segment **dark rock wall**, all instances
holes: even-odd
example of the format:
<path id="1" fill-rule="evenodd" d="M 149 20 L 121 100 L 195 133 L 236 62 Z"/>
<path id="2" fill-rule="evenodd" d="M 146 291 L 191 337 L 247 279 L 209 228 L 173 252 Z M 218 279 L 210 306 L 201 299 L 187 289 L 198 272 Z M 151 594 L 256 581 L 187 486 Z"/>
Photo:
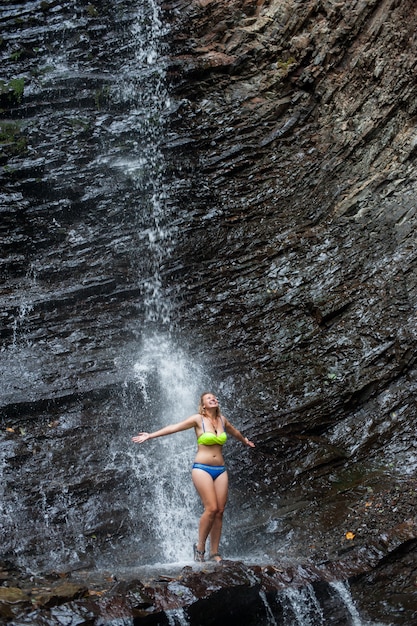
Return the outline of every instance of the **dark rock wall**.
<path id="1" fill-rule="evenodd" d="M 153 160 L 164 159 L 163 187 L 167 191 L 165 220 L 177 229 L 170 255 L 157 261 L 164 295 L 173 305 L 170 331 L 203 366 L 222 399 L 223 411 L 258 444 L 253 454 L 231 446 L 231 547 L 249 545 L 273 558 L 281 554 L 326 559 L 351 548 L 367 569 L 374 564 L 367 550 L 382 539 L 381 557 L 415 535 L 413 494 L 407 477 L 416 470 L 415 426 L 416 193 L 416 96 L 415 73 L 417 9 L 412 1 L 372 0 L 366 2 L 203 0 L 192 2 L 165 2 L 161 8 L 172 29 L 165 36 L 171 109 L 164 112 L 166 128 Z M 146 323 L 147 281 L 155 269 L 143 244 L 148 229 L 152 184 L 135 181 L 118 168 L 101 169 L 103 159 L 140 158 L 156 132 L 151 118 L 132 114 L 132 100 L 119 92 L 119 81 L 133 81 L 137 93 L 144 93 L 142 78 L 133 77 L 135 53 L 128 28 L 137 17 L 128 1 L 94 7 L 89 3 L 25 5 L 25 27 L 12 3 L 2 10 L 2 61 L 5 78 L 1 92 L 6 141 L 2 142 L 2 427 L 3 473 L 19 514 L 28 518 L 24 525 L 31 541 L 10 540 L 7 555 L 35 552 L 38 532 L 30 528 L 34 509 L 39 531 L 59 537 L 70 517 L 77 536 L 72 559 L 128 546 L 131 531 L 146 533 L 146 521 L 130 509 L 134 480 L 113 446 L 114 438 L 123 442 L 140 418 L 144 398 L 132 382 L 131 369 Z M 48 80 L 48 57 L 59 58 L 64 48 L 69 70 Z M 114 138 L 114 129 L 125 114 L 132 125 Z M 44 466 L 42 498 L 38 495 L 39 468 Z M 25 76 L 23 96 L 15 81 Z M 127 406 L 130 422 L 121 422 Z M 353 530 L 353 543 L 344 536 Z"/>
<path id="2" fill-rule="evenodd" d="M 237 418 L 259 445 L 251 458 L 236 457 L 233 494 L 236 504 L 234 533 L 240 543 L 324 557 L 352 551 L 352 564 L 375 551 L 391 550 L 416 535 L 412 484 L 416 466 L 416 449 L 412 434 L 416 426 L 415 381 L 416 244 L 415 91 L 416 7 L 412 2 L 343 2 L 198 2 L 181 7 L 176 52 L 171 67 L 171 79 L 182 102 L 175 129 L 185 133 L 184 148 L 167 143 L 167 152 L 176 154 L 182 174 L 188 165 L 190 183 L 182 198 L 189 222 L 182 238 L 182 264 L 171 273 L 172 281 L 185 273 L 188 291 L 182 303 L 182 324 L 195 339 L 196 351 L 204 353 L 224 390 L 234 390 L 227 398 L 227 412 Z M 401 611 L 399 597 L 394 599 L 392 612 Z M 405 592 L 415 596 L 411 579 Z"/>
<path id="3" fill-rule="evenodd" d="M 125 2 L 103 3 L 100 12 L 90 3 L 71 3 L 7 4 L 2 13 L 3 128 L 4 136 L 15 128 L 16 140 L 2 142 L 2 313 L 5 353 L 2 403 L 6 405 L 74 394 L 110 384 L 116 379 L 112 350 L 119 345 L 120 352 L 133 335 L 128 320 L 140 318 L 141 310 L 133 305 L 140 291 L 138 276 L 131 253 L 138 245 L 135 229 L 135 206 L 143 194 L 115 164 L 127 154 L 137 155 L 140 144 L 149 139 L 150 129 L 138 131 L 135 146 L 126 128 L 119 136 L 112 128 L 128 115 L 132 105 L 122 88 L 136 77 L 128 69 L 136 48 L 128 32 L 136 16 Z M 24 93 L 18 98 L 9 88 L 12 80 L 22 80 Z M 122 47 L 125 56 L 111 52 Z M 112 323 L 120 315 L 119 323 Z"/>
<path id="4" fill-rule="evenodd" d="M 188 7 L 187 21 L 180 22 L 177 52 L 170 71 L 178 93 L 184 99 L 177 122 L 189 139 L 184 150 L 173 148 L 181 165 L 188 162 L 191 174 L 186 207 L 189 225 L 183 235 L 183 270 L 193 302 L 184 296 L 183 326 L 191 331 L 221 380 L 234 386 L 235 392 L 229 410 L 240 417 L 268 459 L 268 467 L 253 465 L 253 472 L 267 490 L 274 479 L 278 490 L 299 476 L 298 486 L 327 491 L 333 468 L 363 463 L 362 472 L 414 471 L 416 450 L 410 436 L 415 426 L 415 220 L 415 83 L 410 79 L 414 63 L 416 10 L 413 3 L 375 2 L 348 3 L 318 2 L 221 3 L 199 1 Z"/>
<path id="5" fill-rule="evenodd" d="M 195 306 L 186 316 L 191 326 L 224 328 L 215 354 L 225 372 L 230 361 L 263 363 L 253 373 L 282 397 L 280 411 L 287 430 L 293 422 L 318 433 L 344 413 L 384 388 L 413 363 L 415 291 L 413 278 L 414 172 L 413 150 L 415 85 L 408 79 L 413 58 L 399 63 L 400 51 L 413 44 L 413 5 L 373 2 L 343 6 L 339 3 L 227 3 L 221 6 L 207 2 L 194 5 L 191 36 L 178 58 L 178 74 L 189 78 L 178 90 L 188 96 L 182 118 L 195 132 L 188 141 L 198 149 L 194 158 L 196 186 L 194 200 L 188 210 L 190 225 L 197 229 L 197 236 L 184 235 L 184 260 L 189 291 L 195 292 Z M 396 53 L 387 54 L 387 39 Z M 397 105 L 392 104 L 393 93 L 399 93 Z M 195 250 L 191 257 L 186 241 Z M 269 396 L 265 409 L 272 411 Z"/>
<path id="6" fill-rule="evenodd" d="M 116 459 L 112 446 L 120 436 L 122 457 L 134 428 L 123 421 L 126 408 L 122 399 L 131 393 L 123 384 L 130 378 L 147 312 L 147 289 L 152 289 L 155 261 L 144 242 L 155 227 L 152 199 L 161 166 L 157 137 L 163 124 L 164 92 L 160 65 L 152 66 L 152 54 L 158 55 L 161 24 L 152 18 L 151 5 L 120 1 L 95 6 L 89 2 L 9 3 L 1 8 L 1 52 L 3 79 L 0 84 L 1 110 L 1 330 L 2 518 L 3 553 L 24 563 L 36 561 L 44 566 L 102 555 L 105 546 L 118 550 L 122 535 L 131 536 L 136 511 L 129 512 L 129 490 L 135 483 L 126 467 L 126 458 Z M 139 392 L 135 401 L 135 424 L 141 400 Z"/>

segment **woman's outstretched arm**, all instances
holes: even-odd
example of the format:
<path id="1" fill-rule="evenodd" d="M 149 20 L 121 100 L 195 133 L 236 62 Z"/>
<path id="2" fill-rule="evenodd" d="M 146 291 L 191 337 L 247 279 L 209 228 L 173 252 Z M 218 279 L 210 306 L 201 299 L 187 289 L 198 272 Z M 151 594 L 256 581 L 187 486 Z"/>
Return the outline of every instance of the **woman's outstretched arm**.
<path id="1" fill-rule="evenodd" d="M 231 435 L 243 444 L 253 448 L 256 445 L 246 437 L 243 436 L 241 432 L 232 425 L 228 420 L 224 418 L 225 420 L 225 429 L 227 433 Z"/>
<path id="2" fill-rule="evenodd" d="M 142 443 L 148 440 L 172 434 L 195 427 L 197 424 L 197 415 L 193 415 L 188 418 L 178 423 L 174 424 L 168 425 L 157 431 L 151 433 L 143 432 L 138 433 L 138 435 L 132 437 L 132 441 L 136 443 Z"/>

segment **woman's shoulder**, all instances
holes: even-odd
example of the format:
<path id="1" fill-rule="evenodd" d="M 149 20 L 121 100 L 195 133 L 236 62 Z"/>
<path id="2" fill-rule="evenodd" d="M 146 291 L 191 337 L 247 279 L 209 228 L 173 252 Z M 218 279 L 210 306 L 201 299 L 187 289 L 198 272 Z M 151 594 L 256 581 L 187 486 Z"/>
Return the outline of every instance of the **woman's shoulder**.
<path id="1" fill-rule="evenodd" d="M 194 422 L 200 424 L 203 416 L 201 414 L 197 413 L 192 415 L 187 418 L 187 421 Z"/>
<path id="2" fill-rule="evenodd" d="M 222 414 L 220 414 L 220 418 L 225 425 L 228 424 L 226 425 L 230 424 L 229 420 Z"/>

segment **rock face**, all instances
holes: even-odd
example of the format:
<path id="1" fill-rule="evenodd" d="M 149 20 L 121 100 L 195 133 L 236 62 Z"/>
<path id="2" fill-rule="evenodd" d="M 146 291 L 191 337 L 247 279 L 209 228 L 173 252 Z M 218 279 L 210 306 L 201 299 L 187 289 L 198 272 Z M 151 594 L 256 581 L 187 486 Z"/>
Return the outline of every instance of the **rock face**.
<path id="1" fill-rule="evenodd" d="M 416 467 L 416 271 L 416 88 L 415 80 L 417 8 L 411 0 L 305 1 L 176 1 L 163 3 L 161 14 L 150 0 L 140 9 L 125 1 L 73 7 L 71 3 L 26 3 L 22 25 L 21 5 L 10 3 L 2 11 L 1 155 L 2 173 L 2 434 L 2 526 L 6 529 L 5 558 L 35 567 L 63 569 L 129 559 L 134 534 L 144 541 L 134 556 L 146 562 L 155 557 L 155 539 L 145 504 L 153 496 L 154 482 L 138 485 L 138 467 L 127 459 L 126 440 L 167 399 L 146 363 L 135 369 L 147 335 L 162 331 L 206 372 L 200 380 L 218 390 L 225 414 L 258 444 L 252 454 L 231 446 L 230 532 L 225 541 L 230 553 L 247 548 L 273 563 L 284 557 L 329 564 L 336 579 L 354 576 L 351 589 L 370 618 L 383 620 L 382 597 L 393 624 L 398 614 L 415 620 L 415 586 L 410 558 L 416 537 L 414 474 Z M 386 576 L 393 578 L 388 599 L 380 582 Z"/>
<path id="2" fill-rule="evenodd" d="M 180 31 L 188 30 L 185 44 L 180 41 L 171 72 L 178 91 L 185 99 L 178 124 L 190 138 L 182 158 L 191 152 L 195 170 L 192 191 L 187 190 L 190 227 L 201 234 L 193 239 L 194 263 L 187 231 L 182 240 L 189 292 L 194 293 L 195 306 L 183 308 L 184 324 L 204 347 L 207 326 L 225 330 L 211 337 L 209 358 L 239 390 L 233 408 L 243 412 L 252 436 L 259 442 L 267 464 L 260 475 L 258 463 L 249 468 L 266 491 L 288 485 L 307 494 L 323 513 L 323 497 L 331 499 L 336 491 L 373 488 L 383 475 L 415 471 L 415 448 L 409 437 L 415 423 L 415 236 L 415 86 L 409 75 L 414 64 L 416 9 L 411 2 L 342 2 L 195 3 Z"/>

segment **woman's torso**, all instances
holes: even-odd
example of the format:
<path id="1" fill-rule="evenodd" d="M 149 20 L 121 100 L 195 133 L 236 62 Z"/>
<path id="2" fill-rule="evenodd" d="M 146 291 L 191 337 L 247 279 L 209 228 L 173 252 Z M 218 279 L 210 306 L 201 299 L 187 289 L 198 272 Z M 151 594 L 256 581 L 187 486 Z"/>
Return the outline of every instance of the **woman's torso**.
<path id="1" fill-rule="evenodd" d="M 210 420 L 200 415 L 201 421 L 200 427 L 195 429 L 198 442 L 198 450 L 195 458 L 195 462 L 213 466 L 224 465 L 224 460 L 222 452 L 222 447 L 227 438 L 225 430 L 225 423 L 224 418 L 219 418 L 216 425 L 216 430 Z"/>

